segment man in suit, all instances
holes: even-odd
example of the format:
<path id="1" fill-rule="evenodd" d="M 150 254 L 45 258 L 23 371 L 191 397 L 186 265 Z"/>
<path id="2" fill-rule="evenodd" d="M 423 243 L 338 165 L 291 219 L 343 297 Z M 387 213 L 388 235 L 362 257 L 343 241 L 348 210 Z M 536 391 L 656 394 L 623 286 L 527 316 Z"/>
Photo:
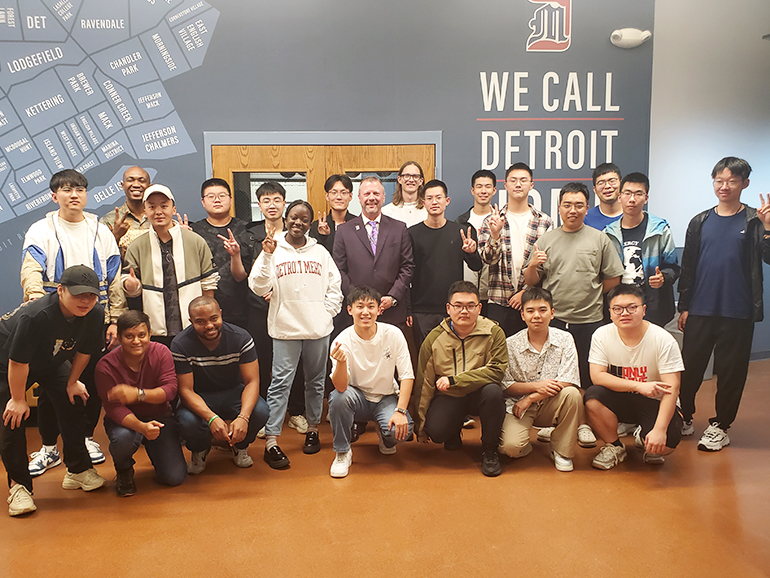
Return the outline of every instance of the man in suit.
<path id="1" fill-rule="evenodd" d="M 382 294 L 378 320 L 399 326 L 406 335 L 407 297 L 414 267 L 411 243 L 405 224 L 381 214 L 381 210 L 385 199 L 384 187 L 380 179 L 374 176 L 363 178 L 359 188 L 359 200 L 362 210 L 362 215 L 338 226 L 333 249 L 333 256 L 342 276 L 342 291 L 346 296 L 352 286 L 369 285 Z"/>

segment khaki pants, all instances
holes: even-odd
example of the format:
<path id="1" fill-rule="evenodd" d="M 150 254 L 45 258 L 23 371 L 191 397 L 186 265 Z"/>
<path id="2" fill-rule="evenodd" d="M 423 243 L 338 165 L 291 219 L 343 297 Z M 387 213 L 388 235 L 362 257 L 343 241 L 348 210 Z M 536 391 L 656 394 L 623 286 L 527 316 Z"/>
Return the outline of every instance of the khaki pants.
<path id="1" fill-rule="evenodd" d="M 530 442 L 530 430 L 533 426 L 542 427 L 554 427 L 551 437 L 551 448 L 562 456 L 568 458 L 574 457 L 577 445 L 577 429 L 580 422 L 581 407 L 583 403 L 581 394 L 577 387 L 569 386 L 562 389 L 557 395 L 532 404 L 520 419 L 511 414 L 506 414 L 503 426 L 499 451 L 513 458 L 522 457 L 528 454 L 532 449 Z"/>

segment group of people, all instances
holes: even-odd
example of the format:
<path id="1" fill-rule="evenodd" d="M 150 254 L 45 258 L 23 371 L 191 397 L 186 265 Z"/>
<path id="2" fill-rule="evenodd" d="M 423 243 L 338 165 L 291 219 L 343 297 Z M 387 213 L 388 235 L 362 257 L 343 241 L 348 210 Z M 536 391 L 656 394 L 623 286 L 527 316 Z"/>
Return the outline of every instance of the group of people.
<path id="1" fill-rule="evenodd" d="M 228 182 L 212 177 L 200 186 L 206 218 L 193 224 L 178 214 L 173 193 L 136 166 L 122 176 L 126 202 L 100 220 L 85 211 L 88 181 L 73 169 L 55 173 L 50 182 L 53 201 L 60 207 L 30 227 L 24 241 L 21 277 L 25 303 L 0 319 L 0 406 L 4 407 L 0 453 L 10 482 L 9 513 L 13 516 L 35 511 L 31 479 L 62 463 L 56 440 L 63 438 L 64 489 L 95 490 L 106 483 L 93 466 L 106 460 L 93 434 L 102 411 L 120 497 L 135 494 L 134 455 L 143 444 L 160 483 L 172 486 L 203 472 L 213 444 L 229 448 L 238 468 L 254 464 L 248 450 L 258 437 L 265 438 L 264 460 L 272 469 L 290 468 L 290 460 L 278 443 L 285 422 L 305 435 L 304 454 L 320 452 L 319 428 L 326 396 L 335 454 L 329 474 L 346 477 L 353 462 L 352 446 L 373 420 L 381 454 L 394 454 L 398 443 L 414 439 L 442 444 L 449 452 L 462 448 L 463 427 L 481 421 L 481 473 L 495 477 L 502 472 L 500 453 L 517 459 L 532 452 L 531 429 L 548 446 L 557 471 L 571 471 L 577 446 L 596 447 L 598 436 L 604 443 L 591 465 L 607 471 L 628 457 L 621 437 L 632 433 L 646 463 L 660 464 L 693 429 L 694 401 L 712 350 L 717 383 L 716 410 L 697 447 L 714 452 L 730 444 L 727 432 L 736 415 L 747 373 L 754 322 L 762 319 L 762 261 L 770 263 L 770 198 L 757 211 L 740 201 L 752 170 L 745 160 L 727 156 L 711 172 L 718 205 L 692 218 L 680 264 L 667 222 L 646 212 L 650 181 L 641 173 L 622 174 L 612 162 L 597 166 L 592 177 L 598 205 L 589 210 L 589 189 L 580 182 L 567 183 L 559 194 L 560 227 L 529 202 L 534 173 L 525 163 L 515 163 L 505 172 L 506 205 L 497 208 L 497 175 L 484 169 L 471 176 L 472 207 L 453 222 L 445 217 L 450 198 L 445 182 L 425 179 L 421 166 L 412 160 L 400 167 L 393 203 L 386 205 L 384 183 L 376 176 L 363 177 L 358 188 L 361 216 L 348 212 L 354 188 L 348 175 L 330 175 L 325 184 L 328 215 L 299 199 L 286 206 L 286 192 L 278 182 L 265 182 L 255 192 L 264 220 L 250 223 L 231 216 L 232 196 Z M 25 391 L 37 383 L 37 419 L 43 446 L 27 460 L 24 427 L 30 412 Z M 683 352 L 663 326 L 675 319 L 674 284 L 678 280 Z"/>

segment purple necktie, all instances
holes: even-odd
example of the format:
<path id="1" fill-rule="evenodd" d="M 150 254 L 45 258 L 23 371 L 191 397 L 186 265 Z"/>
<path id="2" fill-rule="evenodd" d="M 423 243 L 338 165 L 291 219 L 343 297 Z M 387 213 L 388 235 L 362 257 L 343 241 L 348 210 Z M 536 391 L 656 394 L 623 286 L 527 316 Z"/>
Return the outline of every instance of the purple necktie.
<path id="1" fill-rule="evenodd" d="M 368 223 L 371 229 L 370 232 L 369 237 L 371 249 L 373 254 L 376 254 L 376 249 L 378 237 L 378 232 L 377 227 L 378 223 L 375 221 L 369 221 Z"/>

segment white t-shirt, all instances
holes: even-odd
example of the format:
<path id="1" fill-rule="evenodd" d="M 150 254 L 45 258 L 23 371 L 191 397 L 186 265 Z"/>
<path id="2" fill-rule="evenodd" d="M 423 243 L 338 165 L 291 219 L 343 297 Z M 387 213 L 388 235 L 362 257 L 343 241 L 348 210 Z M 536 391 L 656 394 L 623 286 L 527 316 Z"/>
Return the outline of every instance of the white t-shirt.
<path id="1" fill-rule="evenodd" d="M 408 228 L 427 219 L 427 211 L 424 207 L 417 209 L 417 201 L 414 202 L 404 202 L 401 206 L 397 206 L 392 203 L 383 206 L 382 213 L 389 217 L 396 219 L 405 223 Z"/>
<path id="2" fill-rule="evenodd" d="M 67 267 L 78 265 L 84 265 L 94 269 L 93 259 L 95 240 L 90 233 L 86 219 L 73 223 L 65 220 L 57 216 L 59 229 L 62 234 L 59 235 L 59 240 L 64 256 L 64 262 Z"/>
<path id="3" fill-rule="evenodd" d="M 377 332 L 371 340 L 365 340 L 359 337 L 352 326 L 342 331 L 331 346 L 332 350 L 338 342 L 347 358 L 348 384 L 362 391 L 369 402 L 378 403 L 384 396 L 399 393 L 399 386 L 394 376 L 395 369 L 400 379 L 413 379 L 414 375 L 407 343 L 400 329 L 390 324 L 377 322 Z M 337 364 L 336 360 L 332 359 L 332 376 Z"/>
<path id="4" fill-rule="evenodd" d="M 666 330 L 654 324 L 650 323 L 642 340 L 634 348 L 624 344 L 619 336 L 618 329 L 613 323 L 598 328 L 593 336 L 589 356 L 589 363 L 608 367 L 611 374 L 621 378 L 641 382 L 660 381 L 661 374 L 665 374 L 684 371 L 684 366 L 677 342 Z"/>
<path id="5" fill-rule="evenodd" d="M 528 230 L 528 225 L 529 221 L 532 216 L 532 212 L 527 209 L 527 212 L 518 214 L 506 211 L 505 215 L 510 229 L 510 241 L 512 261 L 512 281 L 514 285 L 518 282 L 521 270 L 524 263 L 524 251 L 526 247 L 526 237 Z"/>
<path id="6" fill-rule="evenodd" d="M 478 281 L 480 297 L 481 300 L 488 300 L 489 270 L 489 264 L 483 263 L 481 272 L 472 271 L 465 262 L 463 265 L 464 276 L 463 277 L 465 281 L 469 281 L 475 285 Z M 482 215 L 478 215 L 471 209 L 468 221 L 475 229 L 478 237 L 481 227 L 485 219 L 490 213 Z"/>

